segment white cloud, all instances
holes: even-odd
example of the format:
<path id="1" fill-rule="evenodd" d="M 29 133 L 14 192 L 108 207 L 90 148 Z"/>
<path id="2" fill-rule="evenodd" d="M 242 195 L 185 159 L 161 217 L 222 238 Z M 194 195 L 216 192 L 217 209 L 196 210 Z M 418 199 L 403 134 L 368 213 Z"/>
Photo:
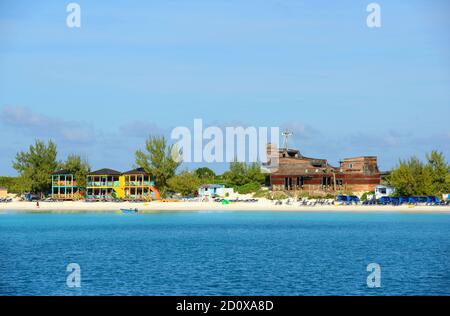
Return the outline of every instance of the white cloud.
<path id="1" fill-rule="evenodd" d="M 119 128 L 120 133 L 124 136 L 132 137 L 145 138 L 151 135 L 158 135 L 167 133 L 161 128 L 157 125 L 151 122 L 140 120 L 129 122 L 122 125 Z"/>
<path id="2" fill-rule="evenodd" d="M 27 107 L 15 106 L 4 106 L 0 113 L 0 120 L 5 124 L 19 133 L 36 136 L 37 137 L 48 137 L 57 140 L 61 140 L 74 143 L 91 143 L 95 141 L 96 135 L 94 128 L 88 124 L 81 122 L 62 119 L 57 119 L 52 117 L 37 113 Z"/>

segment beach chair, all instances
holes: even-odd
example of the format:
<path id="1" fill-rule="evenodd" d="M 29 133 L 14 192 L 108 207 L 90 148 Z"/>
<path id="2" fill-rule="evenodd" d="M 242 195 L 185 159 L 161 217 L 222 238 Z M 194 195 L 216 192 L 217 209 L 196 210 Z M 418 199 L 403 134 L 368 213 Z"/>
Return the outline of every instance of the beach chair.
<path id="1" fill-rule="evenodd" d="M 422 196 L 417 198 L 417 203 L 426 204 L 427 202 L 427 197 Z"/>
<path id="2" fill-rule="evenodd" d="M 390 203 L 394 206 L 396 206 L 400 205 L 400 199 L 397 197 L 391 197 L 390 199 Z"/>
<path id="3" fill-rule="evenodd" d="M 383 197 L 382 196 L 379 200 L 380 202 L 379 204 L 383 205 L 387 205 L 391 203 L 391 198 L 386 196 Z"/>
<path id="4" fill-rule="evenodd" d="M 440 201 L 438 197 L 436 196 L 428 196 L 427 199 L 427 205 L 439 205 L 440 203 Z"/>
<path id="5" fill-rule="evenodd" d="M 360 199 L 356 196 L 353 195 L 348 197 L 349 199 L 350 204 L 354 204 L 356 205 L 360 203 Z"/>

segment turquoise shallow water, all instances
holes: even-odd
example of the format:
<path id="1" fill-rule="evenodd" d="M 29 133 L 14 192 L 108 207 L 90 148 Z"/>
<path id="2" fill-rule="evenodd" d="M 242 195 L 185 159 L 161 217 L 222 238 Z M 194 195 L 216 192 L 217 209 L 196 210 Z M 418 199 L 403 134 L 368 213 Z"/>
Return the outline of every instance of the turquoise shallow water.
<path id="1" fill-rule="evenodd" d="M 137 215 L 95 214 L 0 214 L 0 295 L 450 295 L 450 214 L 402 214 L 390 213 L 372 214 L 324 213 L 180 213 Z M 66 265 L 77 262 L 81 268 L 81 288 L 71 289 L 66 286 Z M 366 266 L 373 262 L 381 264 L 381 288 L 368 289 Z"/>

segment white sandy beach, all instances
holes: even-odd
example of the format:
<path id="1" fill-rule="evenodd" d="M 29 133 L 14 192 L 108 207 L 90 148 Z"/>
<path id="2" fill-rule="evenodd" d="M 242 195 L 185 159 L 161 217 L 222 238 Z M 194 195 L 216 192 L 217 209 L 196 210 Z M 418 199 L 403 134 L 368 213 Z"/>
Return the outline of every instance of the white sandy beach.
<path id="1" fill-rule="evenodd" d="M 70 202 L 39 202 L 39 209 L 34 202 L 20 202 L 0 203 L 0 213 L 11 212 L 48 212 L 61 213 L 94 212 L 117 212 L 124 208 L 136 208 L 141 212 L 145 213 L 158 212 L 203 212 L 210 211 L 214 212 L 239 211 L 306 212 L 395 212 L 418 213 L 450 213 L 450 206 L 410 206 L 406 205 L 396 206 L 384 206 L 378 205 L 374 206 L 352 205 L 329 205 L 303 206 L 298 203 L 293 203 L 293 205 L 275 205 L 271 200 L 261 200 L 255 203 L 247 203 L 239 202 L 226 205 L 214 202 L 164 202 L 134 203 L 124 202 L 120 203 L 108 202 L 86 202 L 82 201 Z"/>

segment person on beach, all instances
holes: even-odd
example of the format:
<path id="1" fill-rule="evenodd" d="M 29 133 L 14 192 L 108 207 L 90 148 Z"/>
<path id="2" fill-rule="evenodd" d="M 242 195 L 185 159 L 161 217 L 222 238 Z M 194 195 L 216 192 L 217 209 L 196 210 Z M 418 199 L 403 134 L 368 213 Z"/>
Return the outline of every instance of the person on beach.
<path id="1" fill-rule="evenodd" d="M 39 201 L 37 201 L 36 204 L 37 208 L 39 208 Z"/>

